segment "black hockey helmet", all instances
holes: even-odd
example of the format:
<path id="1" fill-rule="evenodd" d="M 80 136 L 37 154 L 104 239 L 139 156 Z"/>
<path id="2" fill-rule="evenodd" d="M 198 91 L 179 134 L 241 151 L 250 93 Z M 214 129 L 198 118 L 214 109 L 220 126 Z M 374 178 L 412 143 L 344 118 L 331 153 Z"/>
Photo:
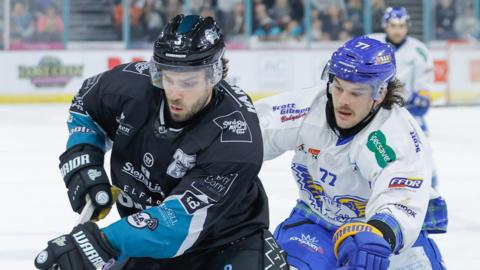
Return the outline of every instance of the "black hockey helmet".
<path id="1" fill-rule="evenodd" d="M 222 32 L 212 17 L 203 17 L 196 15 L 186 15 L 181 14 L 176 16 L 165 26 L 154 44 L 154 51 L 153 56 L 150 62 L 150 71 L 153 85 L 162 88 L 162 70 L 171 70 L 180 72 L 185 71 L 192 71 L 205 68 L 212 84 L 218 83 L 222 77 L 222 57 L 225 50 L 225 46 Z"/>

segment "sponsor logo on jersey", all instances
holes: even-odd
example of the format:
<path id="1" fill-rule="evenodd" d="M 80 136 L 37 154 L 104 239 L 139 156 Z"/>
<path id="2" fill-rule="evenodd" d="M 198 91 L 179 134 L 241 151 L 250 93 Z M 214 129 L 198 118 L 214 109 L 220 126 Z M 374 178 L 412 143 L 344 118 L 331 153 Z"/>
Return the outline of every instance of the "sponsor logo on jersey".
<path id="1" fill-rule="evenodd" d="M 186 211 L 190 214 L 192 214 L 199 209 L 200 209 L 208 205 L 208 204 L 203 201 L 190 191 L 187 190 L 183 195 L 180 200 Z"/>
<path id="2" fill-rule="evenodd" d="M 301 245 L 315 252 L 317 252 L 321 254 L 325 254 L 324 253 L 323 247 L 319 246 L 318 240 L 314 237 L 310 236 L 309 234 L 305 235 L 302 232 L 301 237 L 295 236 L 290 237 L 289 240 L 298 242 Z"/>
<path id="3" fill-rule="evenodd" d="M 18 66 L 18 76 L 20 80 L 24 79 L 28 79 L 37 87 L 63 87 L 67 85 L 72 79 L 76 77 L 80 78 L 83 77 L 83 65 L 69 65 L 63 64 L 61 59 L 57 57 L 51 56 L 47 56 L 42 58 L 41 58 L 38 64 L 33 66 L 21 65 Z"/>
<path id="4" fill-rule="evenodd" d="M 88 128 L 89 127 L 80 126 L 76 126 L 78 127 L 74 127 L 70 129 L 69 130 L 69 134 L 71 135 L 75 133 L 90 133 L 97 134 L 97 132 Z"/>
<path id="5" fill-rule="evenodd" d="M 106 263 L 100 256 L 98 252 L 90 242 L 83 231 L 81 230 L 72 235 L 75 241 L 77 242 L 83 253 L 88 259 L 96 268 L 100 268 Z"/>
<path id="6" fill-rule="evenodd" d="M 172 208 L 167 207 L 163 204 L 158 206 L 158 211 L 162 217 L 162 226 L 170 227 L 174 227 L 177 224 L 178 220 L 175 210 L 171 209 Z"/>
<path id="7" fill-rule="evenodd" d="M 206 178 L 192 182 L 191 186 L 198 191 L 204 194 L 212 200 L 216 202 L 226 195 L 226 194 L 238 176 L 237 172 L 232 174 L 226 175 L 207 176 Z"/>
<path id="8" fill-rule="evenodd" d="M 318 155 L 319 155 L 321 151 L 318 149 L 313 148 L 309 148 L 308 151 L 308 153 L 310 153 L 312 157 L 312 158 L 317 159 L 318 159 Z"/>
<path id="9" fill-rule="evenodd" d="M 294 103 L 287 103 L 289 104 L 276 105 L 272 107 L 273 112 L 277 112 L 279 113 L 281 117 L 280 118 L 281 122 L 292 121 L 299 119 L 307 115 L 310 110 L 310 107 L 303 108 L 299 109 L 296 108 L 296 104 Z"/>
<path id="10" fill-rule="evenodd" d="M 388 163 L 392 162 L 396 159 L 396 155 L 394 151 L 391 147 L 387 145 L 386 138 L 382 131 L 378 130 L 369 134 L 368 139 L 367 146 L 370 151 L 374 153 L 377 163 L 381 168 L 385 168 L 388 164 Z"/>
<path id="11" fill-rule="evenodd" d="M 392 204 L 397 208 L 405 212 L 406 214 L 415 218 L 417 213 L 418 212 L 416 212 L 410 208 L 403 204 L 397 203 Z"/>
<path id="12" fill-rule="evenodd" d="M 134 166 L 131 162 L 126 162 L 124 166 L 122 168 L 122 172 L 123 172 L 131 176 L 136 180 L 140 182 L 145 186 L 146 186 L 149 191 L 160 194 L 165 198 L 165 194 L 164 194 L 160 185 L 156 183 L 153 183 L 149 180 L 150 174 L 148 170 L 142 166 L 142 172 L 136 170 Z"/>
<path id="13" fill-rule="evenodd" d="M 402 177 L 396 177 L 391 179 L 388 187 L 391 188 L 410 188 L 417 189 L 421 187 L 423 182 L 423 178 L 414 178 L 410 177 L 406 178 Z"/>
<path id="14" fill-rule="evenodd" d="M 249 127 L 243 115 L 240 111 L 235 111 L 229 114 L 215 118 L 213 121 L 222 131 L 220 138 L 222 143 L 231 142 L 252 142 L 252 135 Z"/>
<path id="15" fill-rule="evenodd" d="M 123 135 L 129 136 L 132 129 L 132 126 L 126 123 L 125 122 L 125 116 L 123 111 L 119 117 L 116 117 L 116 122 L 118 123 L 117 134 L 120 133 L 125 134 Z"/>
<path id="16" fill-rule="evenodd" d="M 148 152 L 144 154 L 143 161 L 146 166 L 150 168 L 151 167 L 153 166 L 154 160 L 153 155 L 150 153 Z"/>
<path id="17" fill-rule="evenodd" d="M 89 154 L 84 154 L 82 155 L 74 157 L 76 158 L 71 159 L 67 162 L 63 164 L 60 170 L 63 177 L 73 170 L 79 167 L 90 163 Z"/>
<path id="18" fill-rule="evenodd" d="M 162 204 L 162 200 L 157 197 L 152 197 L 151 195 L 147 194 L 142 190 L 138 191 L 136 188 L 129 185 L 121 185 L 121 191 L 117 198 L 117 202 L 123 206 L 129 208 L 133 208 L 141 210 L 147 209 L 153 206 L 157 206 Z M 131 197 L 135 197 L 136 198 L 135 202 Z M 138 202 L 141 200 L 143 202 Z"/>
<path id="19" fill-rule="evenodd" d="M 127 223 L 132 226 L 139 229 L 147 228 L 152 231 L 154 231 L 158 226 L 158 219 L 153 217 L 149 214 L 145 212 L 140 212 L 131 215 L 127 217 Z"/>
<path id="20" fill-rule="evenodd" d="M 182 149 L 178 148 L 175 152 L 173 156 L 173 160 L 167 169 L 167 174 L 174 178 L 181 178 L 191 169 L 196 165 L 196 155 L 189 155 L 185 153 L 184 153 Z"/>
<path id="21" fill-rule="evenodd" d="M 420 138 L 419 140 L 418 135 L 416 131 L 410 131 L 410 135 L 413 141 L 415 148 L 415 150 L 417 153 L 421 151 L 420 145 L 421 143 Z"/>
<path id="22" fill-rule="evenodd" d="M 292 163 L 292 170 L 301 190 L 308 194 L 308 198 L 301 194 L 303 200 L 313 209 L 329 220 L 342 223 L 349 222 L 357 218 L 361 218 L 365 216 L 365 212 L 367 200 L 358 196 L 344 195 L 331 197 L 326 193 L 321 180 L 314 180 L 305 165 L 297 163 Z"/>

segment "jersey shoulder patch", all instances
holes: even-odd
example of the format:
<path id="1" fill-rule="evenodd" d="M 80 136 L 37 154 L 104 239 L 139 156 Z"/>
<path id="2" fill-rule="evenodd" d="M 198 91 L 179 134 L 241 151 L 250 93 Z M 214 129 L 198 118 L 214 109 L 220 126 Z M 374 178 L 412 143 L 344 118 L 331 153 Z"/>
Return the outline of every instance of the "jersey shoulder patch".
<path id="1" fill-rule="evenodd" d="M 235 142 L 239 142 L 252 143 L 252 134 L 249 126 L 242 112 L 237 110 L 226 115 L 220 116 L 212 120 L 222 131 L 220 136 L 220 140 L 222 143 Z"/>
<path id="2" fill-rule="evenodd" d="M 148 77 L 150 77 L 149 68 L 149 62 L 145 61 L 141 61 L 139 62 L 132 62 L 127 64 L 122 70 L 124 72 L 132 73 Z"/>

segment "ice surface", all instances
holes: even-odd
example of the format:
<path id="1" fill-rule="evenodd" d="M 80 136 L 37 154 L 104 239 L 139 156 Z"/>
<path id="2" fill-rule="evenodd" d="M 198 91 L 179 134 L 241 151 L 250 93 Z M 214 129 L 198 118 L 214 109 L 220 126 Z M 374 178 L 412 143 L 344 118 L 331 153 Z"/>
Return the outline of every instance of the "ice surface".
<path id="1" fill-rule="evenodd" d="M 34 269 L 33 260 L 36 254 L 45 247 L 47 241 L 59 235 L 70 231 L 78 216 L 71 211 L 66 195 L 66 190 L 57 168 L 59 154 L 64 150 L 67 136 L 66 122 L 68 105 L 0 105 L 0 205 L 1 209 L 0 228 L 0 269 Z M 448 269 L 480 269 L 480 107 L 455 107 L 451 108 L 432 108 L 427 118 L 431 131 L 431 139 L 440 182 L 440 191 L 447 201 L 449 209 L 449 233 L 442 235 L 433 236 L 440 248 Z M 271 230 L 288 215 L 296 201 L 297 189 L 290 172 L 290 164 L 291 154 L 287 153 L 276 160 L 265 163 L 260 173 L 269 197 L 271 213 Z M 101 222 L 99 226 L 105 226 L 119 217 L 113 210 L 107 220 Z"/>

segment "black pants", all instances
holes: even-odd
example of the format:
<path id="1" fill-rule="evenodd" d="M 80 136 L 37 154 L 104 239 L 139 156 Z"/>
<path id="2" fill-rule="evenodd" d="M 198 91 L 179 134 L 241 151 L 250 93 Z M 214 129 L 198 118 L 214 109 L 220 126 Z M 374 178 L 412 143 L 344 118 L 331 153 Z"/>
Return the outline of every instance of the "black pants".
<path id="1" fill-rule="evenodd" d="M 285 254 L 278 246 L 270 232 L 267 230 L 263 230 L 255 234 L 220 248 L 211 249 L 198 254 L 194 253 L 188 253 L 178 257 L 170 259 L 157 260 L 149 258 L 140 258 L 130 259 L 126 265 L 120 269 L 127 270 L 224 270 L 288 270 L 288 266 L 285 259 Z"/>

